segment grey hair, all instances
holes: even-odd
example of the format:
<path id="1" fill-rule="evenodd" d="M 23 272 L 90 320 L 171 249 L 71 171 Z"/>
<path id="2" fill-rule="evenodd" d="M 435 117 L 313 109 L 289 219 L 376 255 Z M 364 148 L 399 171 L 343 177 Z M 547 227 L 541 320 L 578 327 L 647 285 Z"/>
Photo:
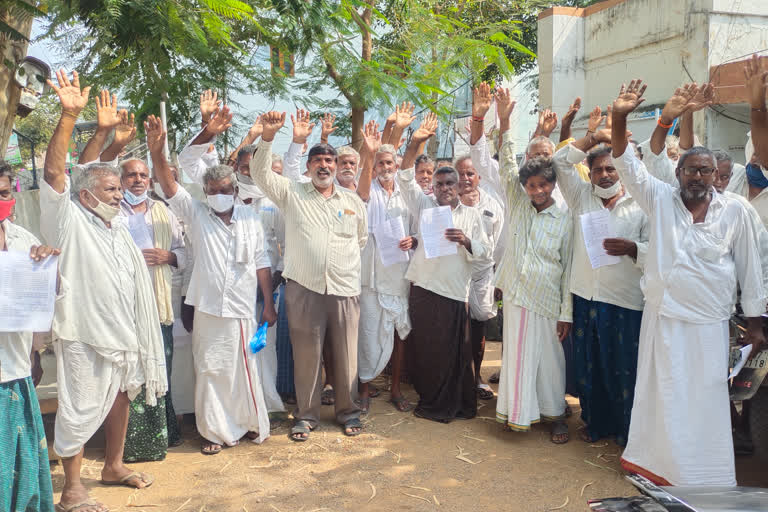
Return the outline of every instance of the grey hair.
<path id="1" fill-rule="evenodd" d="M 717 164 L 717 160 L 715 154 L 709 149 L 705 147 L 701 146 L 694 146 L 688 150 L 683 153 L 679 158 L 676 169 L 682 169 L 688 157 L 695 156 L 706 156 L 711 158 L 716 166 Z"/>
<path id="2" fill-rule="evenodd" d="M 430 163 L 434 165 L 434 160 L 426 154 L 422 154 L 417 157 L 415 161 L 414 166 L 417 167 L 422 164 L 430 164 Z"/>
<path id="3" fill-rule="evenodd" d="M 101 162 L 97 162 L 75 167 L 79 172 L 72 187 L 72 193 L 76 194 L 83 190 L 91 190 L 102 177 L 111 175 L 121 179 L 121 172 L 117 167 Z"/>
<path id="4" fill-rule="evenodd" d="M 278 162 L 283 163 L 283 158 L 281 155 L 274 153 L 272 153 L 271 158 L 271 162 L 274 163 Z"/>
<path id="5" fill-rule="evenodd" d="M 718 150 L 714 152 L 716 161 L 719 165 L 720 162 L 729 162 L 729 170 L 732 171 L 734 166 L 734 161 L 732 157 L 726 152 L 722 150 Z"/>
<path id="6" fill-rule="evenodd" d="M 236 161 L 239 161 L 244 156 L 248 154 L 253 155 L 257 148 L 257 144 L 251 144 L 243 147 L 239 150 L 236 157 Z"/>
<path id="7" fill-rule="evenodd" d="M 237 178 L 234 169 L 229 166 L 220 164 L 208 168 L 203 176 L 203 182 L 204 188 L 207 187 L 208 183 L 212 181 L 220 181 L 229 178 L 233 185 L 237 185 Z"/>
<path id="8" fill-rule="evenodd" d="M 673 135 L 668 135 L 665 139 L 665 147 L 668 148 L 673 148 L 678 150 L 679 152 L 679 139 L 677 136 Z"/>
<path id="9" fill-rule="evenodd" d="M 526 153 L 530 153 L 530 149 L 533 145 L 541 143 L 545 143 L 549 144 L 554 154 L 556 146 L 552 140 L 547 137 L 541 135 L 531 139 L 526 149 Z"/>
<path id="10" fill-rule="evenodd" d="M 471 156 L 468 154 L 463 154 L 456 157 L 453 161 L 453 168 L 457 168 L 460 163 L 466 160 L 471 160 Z"/>
<path id="11" fill-rule="evenodd" d="M 379 154 L 390 154 L 395 162 L 397 157 L 397 153 L 395 147 L 390 144 L 383 144 L 378 149 L 374 158 L 374 162 L 377 162 L 376 156 Z"/>
<path id="12" fill-rule="evenodd" d="M 130 158 L 119 163 L 119 167 L 121 174 L 122 178 L 122 174 L 126 172 L 126 167 L 129 163 L 134 162 L 139 162 L 144 165 L 147 169 L 149 172 L 149 167 L 146 162 L 140 159 L 136 158 Z"/>
<path id="13" fill-rule="evenodd" d="M 349 146 L 342 146 L 337 149 L 337 157 L 348 155 L 354 156 L 359 162 L 360 156 L 358 151 L 356 151 L 353 147 Z"/>

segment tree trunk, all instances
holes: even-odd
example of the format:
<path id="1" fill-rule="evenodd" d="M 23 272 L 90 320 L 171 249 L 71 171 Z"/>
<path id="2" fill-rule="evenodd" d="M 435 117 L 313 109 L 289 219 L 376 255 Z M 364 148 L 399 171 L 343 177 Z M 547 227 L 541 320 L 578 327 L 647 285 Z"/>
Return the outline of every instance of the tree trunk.
<path id="1" fill-rule="evenodd" d="M 28 40 L 20 41 L 13 41 L 4 36 L 0 36 L 0 77 L 0 147 L 2 151 L 0 158 L 4 157 L 5 153 L 15 120 L 18 103 L 20 98 L 21 90 L 14 81 L 15 69 L 21 62 L 27 54 Z M 30 14 L 21 18 L 13 16 L 7 12 L 0 12 L 0 16 L 5 22 L 28 38 L 31 33 L 33 18 Z M 9 69 L 5 62 L 13 63 L 14 69 Z"/>
<path id="2" fill-rule="evenodd" d="M 365 120 L 366 106 L 353 106 L 351 112 L 351 127 L 352 133 L 351 140 L 351 144 L 354 149 L 359 150 L 362 143 L 361 132 L 364 126 Z"/>
<path id="3" fill-rule="evenodd" d="M 361 133 L 365 123 L 365 114 L 367 110 L 367 103 L 365 98 L 354 97 L 355 101 L 351 102 L 351 144 L 358 152 L 362 143 Z M 360 26 L 362 39 L 361 56 L 361 61 L 370 61 L 372 56 L 372 37 L 371 32 L 367 26 Z M 370 24 L 372 16 L 372 11 L 370 8 L 364 10 L 361 16 L 365 23 Z M 365 0 L 369 5 L 373 5 L 373 0 Z"/>

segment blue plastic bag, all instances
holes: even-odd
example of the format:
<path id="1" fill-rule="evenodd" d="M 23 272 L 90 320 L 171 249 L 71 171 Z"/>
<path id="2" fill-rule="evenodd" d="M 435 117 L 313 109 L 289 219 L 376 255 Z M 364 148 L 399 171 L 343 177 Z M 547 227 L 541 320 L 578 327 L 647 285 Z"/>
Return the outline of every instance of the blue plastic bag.
<path id="1" fill-rule="evenodd" d="M 256 354 L 266 346 L 268 326 L 266 322 L 261 323 L 251 339 L 249 343 L 252 353 Z"/>

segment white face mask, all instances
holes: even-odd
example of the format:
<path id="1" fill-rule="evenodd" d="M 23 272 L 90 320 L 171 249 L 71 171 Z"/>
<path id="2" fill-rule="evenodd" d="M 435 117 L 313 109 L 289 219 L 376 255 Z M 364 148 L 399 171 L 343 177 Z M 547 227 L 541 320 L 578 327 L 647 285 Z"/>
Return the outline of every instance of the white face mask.
<path id="1" fill-rule="evenodd" d="M 258 186 L 254 184 L 250 177 L 237 173 L 238 193 L 238 197 L 243 200 L 252 199 L 260 199 L 265 197 L 265 195 Z"/>
<path id="2" fill-rule="evenodd" d="M 134 194 L 128 189 L 126 189 L 123 194 L 124 198 L 130 205 L 135 206 L 140 204 L 146 201 L 148 196 L 148 191 L 146 190 L 142 194 L 138 196 Z"/>
<path id="3" fill-rule="evenodd" d="M 107 204 L 98 199 L 90 190 L 86 191 L 98 202 L 97 206 L 91 208 L 94 213 L 98 216 L 105 222 L 111 222 L 114 217 L 117 216 L 120 210 L 117 208 Z"/>
<path id="4" fill-rule="evenodd" d="M 232 209 L 234 205 L 234 196 L 229 194 L 217 194 L 213 195 L 207 195 L 207 203 L 215 212 L 220 213 L 224 213 Z"/>
<path id="5" fill-rule="evenodd" d="M 597 196 L 602 199 L 610 199 L 616 196 L 621 191 L 622 185 L 619 179 L 611 187 L 607 188 L 603 188 L 599 186 L 593 184 L 593 193 Z"/>

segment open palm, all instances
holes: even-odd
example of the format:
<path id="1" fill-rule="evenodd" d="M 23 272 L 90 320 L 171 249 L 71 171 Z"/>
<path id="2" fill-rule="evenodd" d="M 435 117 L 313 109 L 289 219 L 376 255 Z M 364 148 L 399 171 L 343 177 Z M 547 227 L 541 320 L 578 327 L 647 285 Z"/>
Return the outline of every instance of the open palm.
<path id="1" fill-rule="evenodd" d="M 64 70 L 60 69 L 56 74 L 58 84 L 54 84 L 51 80 L 47 80 L 48 85 L 57 93 L 63 111 L 79 114 L 84 109 L 87 104 L 91 87 L 86 87 L 81 90 L 78 73 L 73 70 L 73 77 L 71 83 Z"/>
<path id="2" fill-rule="evenodd" d="M 645 101 L 642 97 L 646 89 L 646 87 L 639 78 L 638 80 L 632 80 L 628 86 L 622 85 L 619 95 L 613 103 L 612 109 L 615 114 L 627 114 L 633 111 L 641 104 Z"/>

